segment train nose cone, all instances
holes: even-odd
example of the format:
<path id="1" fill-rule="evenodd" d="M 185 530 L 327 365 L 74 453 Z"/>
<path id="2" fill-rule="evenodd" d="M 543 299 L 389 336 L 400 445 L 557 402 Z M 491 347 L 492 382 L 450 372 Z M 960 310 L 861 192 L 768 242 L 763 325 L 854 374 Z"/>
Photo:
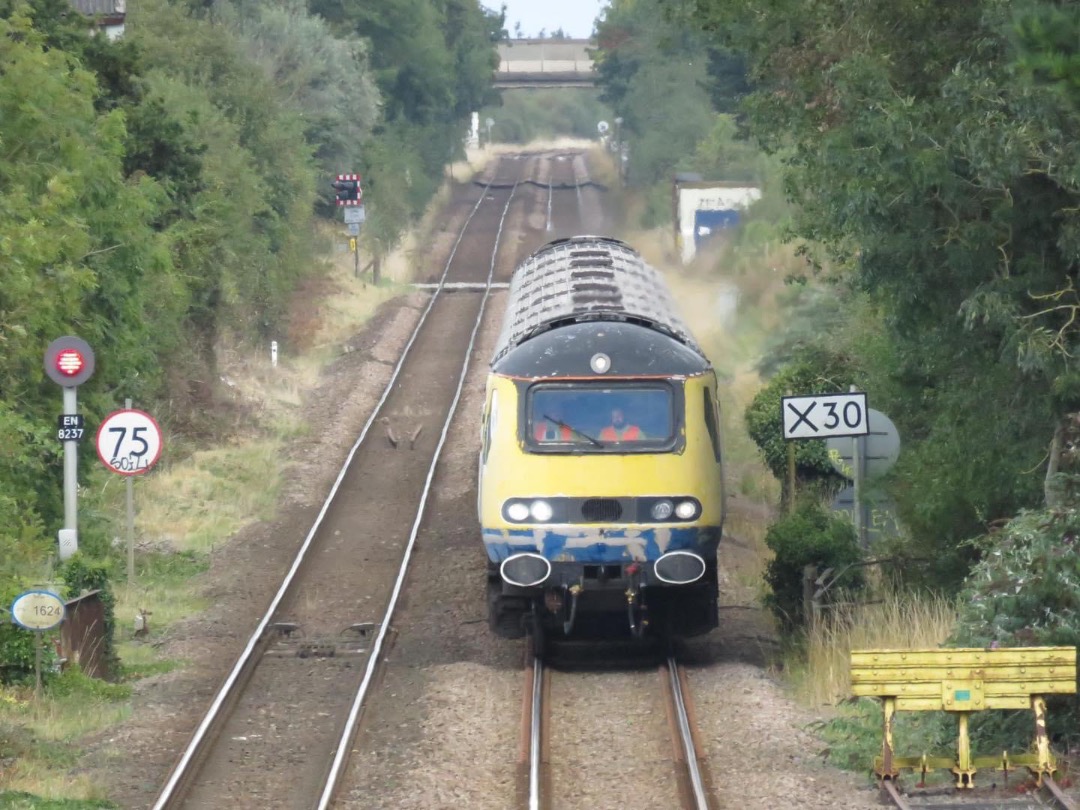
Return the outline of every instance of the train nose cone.
<path id="1" fill-rule="evenodd" d="M 503 579 L 509 584 L 521 587 L 532 587 L 545 581 L 551 575 L 551 563 L 541 555 L 533 553 L 521 553 L 512 556 L 503 561 L 500 568 L 500 573 Z"/>
<path id="2" fill-rule="evenodd" d="M 706 569 L 705 561 L 699 555 L 684 551 L 674 551 L 661 556 L 654 565 L 654 572 L 660 581 L 670 584 L 688 584 L 694 582 L 702 577 Z"/>

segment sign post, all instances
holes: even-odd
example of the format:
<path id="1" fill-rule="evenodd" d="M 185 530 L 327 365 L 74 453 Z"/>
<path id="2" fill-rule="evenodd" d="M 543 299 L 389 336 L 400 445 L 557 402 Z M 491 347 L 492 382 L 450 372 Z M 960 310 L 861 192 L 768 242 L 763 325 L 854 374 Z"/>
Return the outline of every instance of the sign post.
<path id="1" fill-rule="evenodd" d="M 106 467 L 112 471 L 127 477 L 126 487 L 128 580 L 129 585 L 134 585 L 134 511 L 133 476 L 145 473 L 156 464 L 162 449 L 161 429 L 151 415 L 131 407 L 132 399 L 125 399 L 125 409 L 110 413 L 101 424 L 96 434 L 95 443 L 99 458 Z"/>
<path id="2" fill-rule="evenodd" d="M 349 235 L 355 238 L 350 239 L 350 249 L 353 253 L 354 257 L 354 276 L 360 278 L 359 255 L 359 237 L 361 226 L 366 220 L 366 206 L 362 203 L 357 206 L 344 209 L 344 222 L 348 227 Z"/>
<path id="3" fill-rule="evenodd" d="M 867 410 L 868 431 L 865 435 L 856 437 L 850 443 L 844 438 L 831 438 L 826 441 L 826 446 L 832 466 L 841 474 L 853 480 L 853 519 L 860 542 L 864 548 L 868 546 L 871 522 L 870 508 L 875 497 L 868 497 L 866 490 L 867 481 L 882 475 L 896 463 L 901 446 L 899 434 L 893 422 L 881 412 L 871 408 Z"/>
<path id="4" fill-rule="evenodd" d="M 77 386 L 85 382 L 92 376 L 95 366 L 94 352 L 84 340 L 73 336 L 64 336 L 51 342 L 44 353 L 44 369 L 48 377 L 63 388 L 63 410 L 59 422 L 58 439 L 64 443 L 64 528 L 58 533 L 59 555 L 61 561 L 68 559 L 78 550 L 77 527 L 77 442 L 82 438 L 82 418 L 77 413 Z"/>
<path id="5" fill-rule="evenodd" d="M 16 597 L 11 606 L 11 614 L 14 622 L 21 627 L 36 633 L 35 644 L 35 697 L 40 700 L 42 689 L 41 658 L 41 637 L 43 633 L 58 626 L 64 620 L 65 606 L 63 600 L 55 593 L 44 590 L 29 590 Z"/>

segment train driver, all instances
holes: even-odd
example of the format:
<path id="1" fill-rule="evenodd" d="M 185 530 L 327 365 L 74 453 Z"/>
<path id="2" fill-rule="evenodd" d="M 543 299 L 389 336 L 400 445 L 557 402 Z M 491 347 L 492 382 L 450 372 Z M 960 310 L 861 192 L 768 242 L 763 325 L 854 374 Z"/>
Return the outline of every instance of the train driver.
<path id="1" fill-rule="evenodd" d="M 569 442 L 573 440 L 573 429 L 562 418 L 561 408 L 555 407 L 550 407 L 534 421 L 534 437 L 537 442 Z"/>
<path id="2" fill-rule="evenodd" d="M 647 438 L 638 426 L 627 422 L 623 410 L 617 407 L 612 410 L 611 417 L 611 424 L 602 430 L 599 437 L 603 441 L 633 441 Z"/>

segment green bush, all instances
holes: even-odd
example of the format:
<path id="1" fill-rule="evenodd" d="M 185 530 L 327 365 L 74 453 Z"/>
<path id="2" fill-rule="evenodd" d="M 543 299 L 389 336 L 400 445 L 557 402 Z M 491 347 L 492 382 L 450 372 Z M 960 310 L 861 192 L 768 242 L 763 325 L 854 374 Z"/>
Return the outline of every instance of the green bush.
<path id="1" fill-rule="evenodd" d="M 115 702 L 127 699 L 131 694 L 131 686 L 127 684 L 109 683 L 86 675 L 78 664 L 70 663 L 62 673 L 52 679 L 48 687 L 49 696 L 55 698 L 77 698 L 81 701 Z"/>
<path id="2" fill-rule="evenodd" d="M 833 716 L 810 727 L 828 746 L 823 755 L 830 764 L 843 769 L 865 773 L 870 770 L 875 756 L 880 755 L 882 739 L 882 709 L 879 700 L 864 697 L 842 703 Z M 956 735 L 956 719 L 943 712 L 901 712 L 894 715 L 894 740 L 899 755 L 926 754 L 942 756 L 955 755 Z"/>
<path id="3" fill-rule="evenodd" d="M 1068 500 L 1061 509 L 1023 510 L 999 532 L 974 542 L 982 557 L 972 570 L 961 592 L 962 613 L 949 645 L 979 647 L 1080 646 L 1080 498 L 1076 494 L 1080 476 L 1060 475 Z M 1029 712 L 989 716 L 971 728 L 978 739 L 1015 750 L 1028 744 L 1032 733 L 1032 719 Z M 1075 742 L 1080 726 L 1080 712 L 1073 698 L 1051 698 L 1048 702 L 1048 730 L 1054 739 Z"/>
<path id="4" fill-rule="evenodd" d="M 766 534 L 766 543 L 776 556 L 768 563 L 765 579 L 771 591 L 766 598 L 766 604 L 786 629 L 794 630 L 807 621 L 803 606 L 803 570 L 806 565 L 814 565 L 820 573 L 832 567 L 838 579 L 837 586 L 848 592 L 860 589 L 863 583 L 861 569 L 848 568 L 861 559 L 852 523 L 827 511 L 816 502 L 803 502 L 794 513 L 783 517 L 771 525 Z"/>

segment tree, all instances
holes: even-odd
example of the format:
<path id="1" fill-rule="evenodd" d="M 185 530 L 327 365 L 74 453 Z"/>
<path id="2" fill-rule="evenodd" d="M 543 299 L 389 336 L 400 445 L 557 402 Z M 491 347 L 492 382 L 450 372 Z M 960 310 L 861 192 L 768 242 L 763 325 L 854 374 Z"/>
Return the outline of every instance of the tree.
<path id="1" fill-rule="evenodd" d="M 1070 134 L 1079 122 L 1069 96 L 1068 30 L 1058 39 L 1035 36 L 1050 21 L 1075 15 L 1075 7 L 1036 2 L 1019 11 L 991 0 L 968 3 L 883 2 L 802 4 L 791 0 L 670 0 L 664 5 L 678 14 L 690 9 L 714 45 L 735 49 L 745 56 L 755 87 L 745 104 L 748 125 L 766 147 L 786 154 L 787 188 L 798 209 L 794 233 L 821 248 L 816 256 L 843 271 L 853 290 L 864 291 L 882 311 L 890 366 L 873 374 L 905 438 L 905 462 L 896 491 L 918 542 L 958 544 L 959 534 L 1006 516 L 1040 495 L 1038 471 L 1062 416 L 1080 408 L 1073 315 L 1080 242 L 1076 213 L 1080 190 L 1080 151 Z"/>
<path id="2" fill-rule="evenodd" d="M 0 270 L 0 476 L 5 485 L 0 502 L 0 527 L 5 537 L 32 540 L 58 519 L 59 445 L 50 439 L 50 426 L 39 416 L 54 409 L 55 386 L 44 380 L 40 367 L 43 348 L 55 337 L 75 332 L 94 346 L 103 360 L 81 399 L 91 418 L 112 406 L 117 388 L 136 398 L 156 391 L 161 379 L 155 353 L 175 347 L 182 304 L 176 296 L 167 241 L 153 226 L 167 200 L 162 188 L 148 177 L 125 178 L 122 158 L 126 135 L 122 111 L 99 112 L 95 109 L 96 81 L 69 53 L 46 45 L 46 38 L 32 26 L 27 6 L 16 6 L 0 24 L 0 128 L 0 243 L 4 257 Z"/>
<path id="3" fill-rule="evenodd" d="M 338 30 L 370 41 L 370 58 L 383 102 L 383 121 L 364 148 L 363 166 L 373 214 L 381 194 L 404 188 L 411 218 L 423 209 L 442 180 L 445 164 L 463 153 L 462 137 L 469 114 L 493 98 L 492 89 L 498 58 L 495 44 L 504 38 L 504 12 L 490 12 L 472 0 L 389 0 L 382 3 L 363 0 L 310 0 L 308 7 Z M 399 158 L 388 164 L 371 158 L 373 154 L 394 154 Z M 399 232 L 410 219 L 397 219 Z"/>
<path id="4" fill-rule="evenodd" d="M 642 187 L 667 180 L 682 155 L 692 154 L 697 142 L 709 128 L 710 117 L 708 97 L 701 84 L 705 77 L 704 50 L 699 39 L 687 30 L 670 24 L 656 6 L 647 3 L 615 2 L 597 28 L 598 49 L 593 55 L 602 91 L 601 97 L 623 120 L 620 137 L 630 145 L 629 181 Z"/>
<path id="5" fill-rule="evenodd" d="M 353 34 L 336 35 L 326 21 L 309 13 L 303 0 L 283 0 L 278 3 L 246 2 L 238 4 L 235 10 L 224 8 L 222 17 L 244 45 L 249 59 L 262 68 L 267 78 L 302 119 L 305 141 L 312 146 L 323 175 L 328 177 L 359 165 L 362 145 L 379 123 L 381 99 L 369 61 L 369 44 Z"/>

